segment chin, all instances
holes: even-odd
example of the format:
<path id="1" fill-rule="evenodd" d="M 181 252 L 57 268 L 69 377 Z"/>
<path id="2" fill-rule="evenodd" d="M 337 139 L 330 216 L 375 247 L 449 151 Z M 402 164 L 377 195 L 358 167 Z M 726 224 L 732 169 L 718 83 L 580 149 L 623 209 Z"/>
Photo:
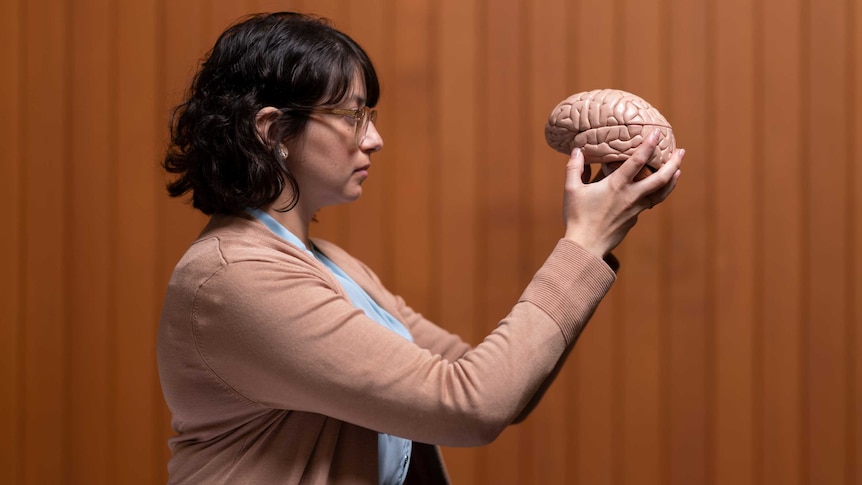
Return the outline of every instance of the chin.
<path id="1" fill-rule="evenodd" d="M 357 200 L 361 197 L 362 193 L 362 189 L 360 186 L 358 189 L 348 194 L 346 194 L 345 199 L 346 197 L 346 202 L 352 202 Z"/>

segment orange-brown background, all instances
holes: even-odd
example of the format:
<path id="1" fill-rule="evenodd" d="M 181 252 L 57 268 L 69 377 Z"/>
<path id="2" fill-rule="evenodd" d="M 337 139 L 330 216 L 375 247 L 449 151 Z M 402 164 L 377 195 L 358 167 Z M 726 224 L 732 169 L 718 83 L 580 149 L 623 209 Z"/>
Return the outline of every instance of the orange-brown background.
<path id="1" fill-rule="evenodd" d="M 572 92 L 602 87 L 626 88 L 648 99 L 668 117 L 688 154 L 680 187 L 667 203 L 645 214 L 618 252 L 624 265 L 617 283 L 586 331 L 564 372 L 533 416 L 484 449 L 445 449 L 455 483 L 703 484 L 862 484 L 862 329 L 862 59 L 862 6 L 854 0 L 418 0 L 340 1 L 188 0 L 3 0 L 0 18 L 0 202 L 4 215 L 0 251 L 0 482 L 10 484 L 152 484 L 165 482 L 169 417 L 160 394 L 154 344 L 162 294 L 172 267 L 205 220 L 165 194 L 158 164 L 165 142 L 169 108 L 180 99 L 198 60 L 229 21 L 252 11 L 297 9 L 326 15 L 366 47 L 379 69 L 384 91 L 379 126 L 387 147 L 377 156 L 361 202 L 321 214 L 315 233 L 339 242 L 376 269 L 388 285 L 433 319 L 476 344 L 506 312 L 561 233 L 560 202 L 565 157 L 545 147 L 541 129 L 552 106 Z"/>

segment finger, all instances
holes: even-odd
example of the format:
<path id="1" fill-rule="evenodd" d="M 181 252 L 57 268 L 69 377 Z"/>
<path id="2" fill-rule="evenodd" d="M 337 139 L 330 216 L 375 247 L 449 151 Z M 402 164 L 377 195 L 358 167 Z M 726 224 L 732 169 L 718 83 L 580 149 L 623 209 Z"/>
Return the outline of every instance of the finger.
<path id="1" fill-rule="evenodd" d="M 660 167 L 665 164 L 662 160 L 663 156 L 660 146 L 657 145 L 648 159 L 646 163 L 634 177 L 635 182 L 642 180 L 658 171 Z"/>
<path id="2" fill-rule="evenodd" d="M 659 142 L 661 133 L 659 129 L 653 129 L 635 151 L 613 174 L 619 173 L 618 177 L 623 177 L 627 180 L 634 180 L 641 170 L 651 158 Z"/>
<path id="3" fill-rule="evenodd" d="M 659 175 L 659 179 L 663 178 L 668 181 L 681 167 L 682 162 L 686 152 L 682 147 L 673 151 L 669 160 L 657 170 L 655 171 L 655 175 Z"/>
<path id="4" fill-rule="evenodd" d="M 672 170 L 669 181 L 655 191 L 646 195 L 645 200 L 648 206 L 653 206 L 660 203 L 666 199 L 675 188 L 678 180 L 681 175 L 681 171 L 679 167 L 685 155 L 685 149 L 674 150 L 671 158 L 665 166 L 672 165 L 666 169 L 663 165 L 664 173 L 660 175 L 663 176 Z"/>
<path id="5" fill-rule="evenodd" d="M 669 183 L 675 172 L 679 170 L 685 151 L 682 149 L 677 149 L 672 154 L 669 160 L 663 165 L 653 174 L 636 182 L 642 189 L 644 194 L 650 194 L 659 190 L 665 185 Z"/>
<path id="6" fill-rule="evenodd" d="M 681 171 L 677 170 L 673 175 L 670 182 L 657 191 L 644 197 L 646 208 L 650 209 L 666 200 L 671 193 L 676 188 L 678 180 L 681 175 Z"/>
<path id="7" fill-rule="evenodd" d="M 582 180 L 584 173 L 584 157 L 581 148 L 575 148 L 572 153 L 567 163 L 566 170 L 567 170 L 566 187 L 574 187 L 585 184 Z"/>

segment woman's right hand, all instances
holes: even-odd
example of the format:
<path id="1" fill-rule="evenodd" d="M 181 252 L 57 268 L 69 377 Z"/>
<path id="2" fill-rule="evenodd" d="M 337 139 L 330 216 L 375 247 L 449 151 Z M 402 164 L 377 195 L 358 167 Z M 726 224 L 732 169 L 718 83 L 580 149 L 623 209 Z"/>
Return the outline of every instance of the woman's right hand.
<path id="1" fill-rule="evenodd" d="M 675 150 L 668 161 L 655 173 L 639 181 L 634 181 L 636 175 L 649 160 L 659 142 L 660 132 L 655 129 L 625 162 L 611 174 L 594 183 L 584 182 L 583 177 L 585 170 L 583 153 L 576 147 L 568 161 L 564 200 L 564 218 L 566 226 L 565 238 L 572 240 L 602 259 L 619 244 L 637 221 L 638 214 L 664 201 L 674 189 L 681 173 L 680 166 L 685 153 L 683 149 Z"/>

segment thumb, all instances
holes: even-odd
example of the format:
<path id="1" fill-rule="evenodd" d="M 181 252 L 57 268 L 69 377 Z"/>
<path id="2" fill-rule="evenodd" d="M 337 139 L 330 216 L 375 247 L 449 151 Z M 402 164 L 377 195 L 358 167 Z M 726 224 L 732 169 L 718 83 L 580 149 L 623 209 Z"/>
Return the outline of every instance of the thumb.
<path id="1" fill-rule="evenodd" d="M 575 148 L 572 153 L 567 163 L 566 170 L 566 186 L 569 187 L 577 186 L 584 183 L 583 178 L 585 168 L 584 165 L 584 156 L 581 148 Z"/>

